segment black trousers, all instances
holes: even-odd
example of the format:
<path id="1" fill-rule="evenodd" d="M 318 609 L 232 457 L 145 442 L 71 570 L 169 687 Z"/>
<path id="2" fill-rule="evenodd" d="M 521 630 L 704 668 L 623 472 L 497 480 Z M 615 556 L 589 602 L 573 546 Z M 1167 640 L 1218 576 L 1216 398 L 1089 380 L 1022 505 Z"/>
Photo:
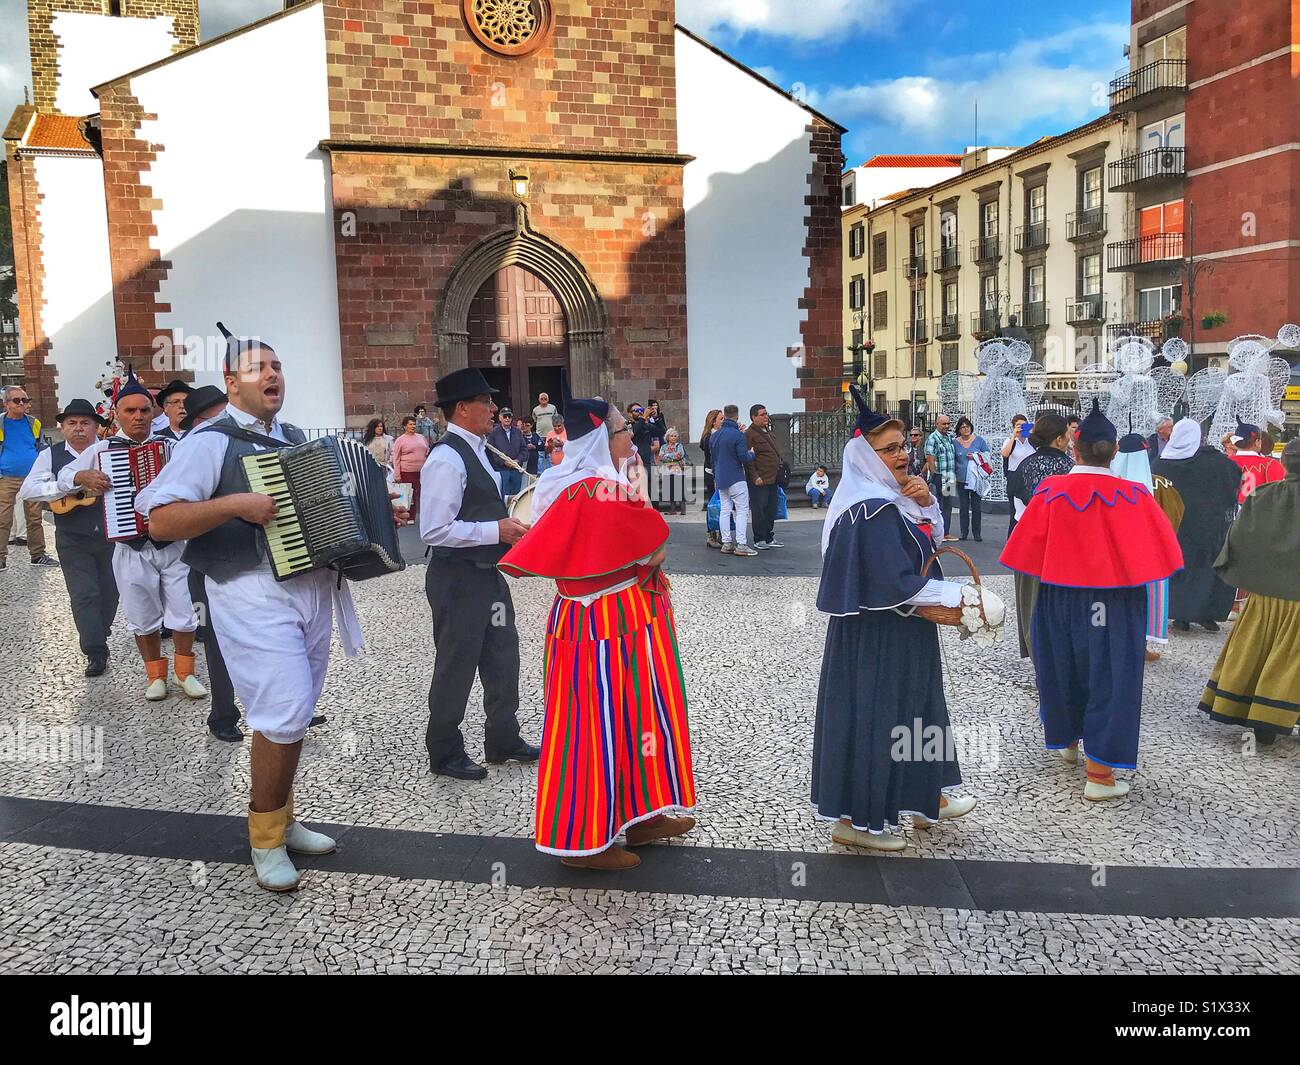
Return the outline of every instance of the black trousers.
<path id="1" fill-rule="evenodd" d="M 235 698 L 233 687 L 215 631 L 211 624 L 210 607 L 207 595 L 204 575 L 192 568 L 188 575 L 188 587 L 198 623 L 197 638 L 204 644 L 210 695 L 210 710 L 207 721 L 209 727 L 216 728 L 225 725 L 238 725 L 240 714 Z"/>
<path id="2" fill-rule="evenodd" d="M 70 600 L 74 623 L 78 631 L 80 648 L 86 656 L 108 654 L 107 639 L 118 608 L 119 596 L 112 567 L 113 545 L 101 535 L 84 535 L 62 531 L 56 527 L 55 542 Z"/>
<path id="3" fill-rule="evenodd" d="M 973 532 L 974 536 L 980 537 L 982 532 L 981 525 L 981 498 L 978 493 L 971 489 L 961 487 L 957 490 L 959 494 L 961 535 L 964 539 Z"/>
<path id="4" fill-rule="evenodd" d="M 483 684 L 486 723 L 484 748 L 487 758 L 508 753 L 519 745 L 519 646 L 512 599 L 504 576 L 494 568 L 483 569 L 464 559 L 441 559 L 431 556 L 426 570 L 426 594 L 431 608 L 436 659 L 428 699 L 430 714 L 425 741 L 433 769 L 466 752 L 461 727 L 476 671 Z"/>
<path id="5" fill-rule="evenodd" d="M 755 542 L 771 542 L 774 538 L 774 526 L 777 503 L 776 484 L 766 484 L 759 486 L 751 484 L 749 488 L 749 495 L 754 538 Z"/>

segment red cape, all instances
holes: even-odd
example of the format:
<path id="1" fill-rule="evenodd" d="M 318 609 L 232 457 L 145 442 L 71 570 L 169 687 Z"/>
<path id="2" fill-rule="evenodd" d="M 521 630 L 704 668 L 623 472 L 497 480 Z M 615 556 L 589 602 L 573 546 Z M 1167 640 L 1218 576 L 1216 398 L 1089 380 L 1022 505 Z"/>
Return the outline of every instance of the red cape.
<path id="1" fill-rule="evenodd" d="M 534 526 L 512 546 L 497 566 L 512 577 L 537 576 L 568 580 L 593 578 L 618 572 L 655 553 L 669 538 L 669 529 L 663 517 L 645 500 L 627 498 L 627 488 L 593 475 L 563 490 Z"/>
<path id="2" fill-rule="evenodd" d="M 1143 484 L 1108 475 L 1071 473 L 1047 478 L 1039 485 L 999 559 L 1008 568 L 1040 578 L 1044 583 L 1081 588 L 1135 587 L 1169 577 L 1183 566 L 1182 553 L 1170 522 Z"/>
<path id="3" fill-rule="evenodd" d="M 1239 504 L 1261 484 L 1282 481 L 1285 477 L 1285 470 L 1281 463 L 1270 455 L 1249 455 L 1237 454 L 1229 457 L 1243 470 L 1242 482 L 1238 497 Z"/>

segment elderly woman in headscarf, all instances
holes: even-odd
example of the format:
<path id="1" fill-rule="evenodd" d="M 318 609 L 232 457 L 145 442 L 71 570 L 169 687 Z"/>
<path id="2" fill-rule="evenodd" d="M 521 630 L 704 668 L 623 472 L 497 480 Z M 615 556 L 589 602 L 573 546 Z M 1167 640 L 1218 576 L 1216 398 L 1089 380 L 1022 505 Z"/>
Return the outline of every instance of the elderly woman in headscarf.
<path id="1" fill-rule="evenodd" d="M 938 633 L 935 623 L 912 613 L 920 605 L 956 606 L 962 602 L 962 585 L 920 575 L 944 533 L 940 507 L 923 478 L 908 475 L 903 423 L 871 411 L 855 388 L 850 387 L 859 410 L 855 434 L 844 449 L 841 482 L 829 506 L 822 534 L 823 567 L 816 608 L 830 616 L 818 692 L 812 764 L 811 798 L 820 817 L 836 822 L 830 836 L 834 843 L 883 851 L 902 850 L 906 840 L 893 830 L 906 812 L 918 828 L 969 813 L 977 800 L 943 794 L 961 783 L 942 684 Z"/>
<path id="2" fill-rule="evenodd" d="M 615 841 L 625 831 L 628 848 L 680 835 L 692 829 L 695 797 L 686 695 L 667 580 L 661 574 L 670 529 L 640 489 L 630 425 L 619 411 L 601 399 L 565 399 L 567 441 L 563 463 L 543 473 L 534 490 L 532 528 L 501 558 L 499 569 L 513 577 L 540 576 L 556 580 L 557 594 L 550 610 L 544 647 L 545 715 L 536 802 L 535 839 L 538 850 L 560 856 L 566 866 L 621 871 L 637 866 L 641 859 Z"/>
<path id="3" fill-rule="evenodd" d="M 1283 451 L 1284 481 L 1259 484 L 1247 498 L 1213 567 L 1228 583 L 1249 592 L 1240 617 L 1221 650 L 1202 697 L 1199 707 L 1217 721 L 1251 728 L 1260 744 L 1272 744 L 1277 735 L 1290 735 L 1300 721 L 1300 441 L 1292 440 Z"/>
<path id="4" fill-rule="evenodd" d="M 1201 427 L 1194 419 L 1186 418 L 1177 422 L 1161 457 L 1151 464 L 1151 472 L 1169 480 L 1182 498 L 1185 514 L 1177 532 L 1185 567 L 1171 578 L 1169 594 L 1169 615 L 1173 629 L 1188 631 L 1192 622 L 1210 631 L 1218 631 L 1218 622 L 1227 619 L 1234 602 L 1234 588 L 1218 578 L 1212 564 L 1222 548 L 1235 513 L 1242 474 L 1240 466 L 1211 446 L 1202 444 Z"/>

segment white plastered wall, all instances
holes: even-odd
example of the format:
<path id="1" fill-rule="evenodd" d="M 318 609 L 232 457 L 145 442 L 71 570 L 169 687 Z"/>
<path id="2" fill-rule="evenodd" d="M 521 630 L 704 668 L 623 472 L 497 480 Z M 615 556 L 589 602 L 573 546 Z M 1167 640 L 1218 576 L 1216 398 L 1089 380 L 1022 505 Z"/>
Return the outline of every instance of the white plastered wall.
<path id="1" fill-rule="evenodd" d="M 58 78 L 55 103 L 57 111 L 71 115 L 86 115 L 98 112 L 99 104 L 89 89 L 114 77 L 166 57 L 176 43 L 173 20 L 169 15 L 150 18 L 107 17 L 102 14 L 55 12 L 52 19 L 52 30 L 58 47 Z"/>
<path id="2" fill-rule="evenodd" d="M 812 164 L 809 112 L 680 31 L 676 35 L 678 150 L 696 157 L 684 170 L 690 423 L 686 438 L 696 440 L 708 409 L 737 402 L 745 421 L 750 404 L 765 403 L 773 413 L 803 411 L 803 401 L 791 398 L 797 382 L 795 362 L 786 350 L 802 343 L 800 328 L 806 314 L 797 305 L 808 283 L 808 260 L 805 253 L 808 177 Z"/>
<path id="3" fill-rule="evenodd" d="M 171 265 L 157 297 L 172 310 L 159 316 L 157 326 L 189 351 L 196 384 L 221 384 L 219 366 L 205 357 L 216 348 L 217 320 L 241 335 L 264 337 L 283 359 L 287 380 L 285 417 L 303 427 L 337 427 L 344 422 L 329 162 L 317 146 L 329 133 L 323 5 L 312 5 L 142 74 L 130 84 L 145 113 L 158 116 L 142 126 L 141 138 L 164 146 L 142 178 L 163 206 L 153 214 L 158 233 L 153 245 Z"/>
<path id="4" fill-rule="evenodd" d="M 37 209 L 41 238 L 43 307 L 41 311 L 43 326 L 51 344 L 51 360 L 57 367 L 57 400 L 61 409 L 73 398 L 100 399 L 92 387 L 117 356 L 117 352 L 102 165 L 97 157 L 38 156 L 34 160 L 36 181 L 42 197 Z"/>

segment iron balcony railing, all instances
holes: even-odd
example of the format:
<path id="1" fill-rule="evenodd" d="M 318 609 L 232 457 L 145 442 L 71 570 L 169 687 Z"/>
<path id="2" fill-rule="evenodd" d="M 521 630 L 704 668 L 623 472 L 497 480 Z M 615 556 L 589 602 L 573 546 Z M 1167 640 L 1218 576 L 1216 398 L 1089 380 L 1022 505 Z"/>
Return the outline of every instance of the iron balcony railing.
<path id="1" fill-rule="evenodd" d="M 923 276 L 927 273 L 926 264 L 926 259 L 925 254 L 905 256 L 902 261 L 901 268 L 906 276 L 912 278 Z"/>
<path id="2" fill-rule="evenodd" d="M 1182 233 L 1162 233 L 1148 235 L 1112 243 L 1107 245 L 1107 269 L 1111 271 L 1136 270 L 1148 266 L 1159 266 L 1182 260 L 1184 256 L 1184 237 Z"/>
<path id="3" fill-rule="evenodd" d="M 1000 315 L 997 310 L 987 309 L 985 310 L 971 312 L 971 331 L 972 335 L 993 334 L 999 331 L 1000 325 Z"/>
<path id="4" fill-rule="evenodd" d="M 1108 165 L 1108 186 L 1110 191 L 1118 191 L 1145 183 L 1184 177 L 1185 173 L 1185 149 L 1181 147 L 1165 147 L 1152 149 L 1124 156 Z"/>
<path id="5" fill-rule="evenodd" d="M 1025 225 L 1016 228 L 1014 238 L 1016 252 L 1023 252 L 1047 247 L 1049 243 L 1049 225 L 1045 222 Z"/>
<path id="6" fill-rule="evenodd" d="M 1104 300 L 1099 295 L 1081 297 L 1067 301 L 1067 324 L 1078 324 L 1098 322 L 1104 321 L 1106 313 Z"/>
<path id="7" fill-rule="evenodd" d="M 1128 111 L 1156 102 L 1159 98 L 1185 91 L 1187 82 L 1186 60 L 1160 59 L 1136 69 L 1120 73 L 1109 85 L 1109 105 L 1112 110 Z"/>
<path id="8" fill-rule="evenodd" d="M 936 317 L 934 321 L 934 337 L 939 340 L 953 339 L 960 336 L 960 319 L 957 312 Z"/>
<path id="9" fill-rule="evenodd" d="M 960 265 L 959 246 L 955 244 L 940 249 L 933 257 L 933 270 L 942 271 L 956 268 Z"/>
<path id="10" fill-rule="evenodd" d="M 1081 240 L 1101 235 L 1107 231 L 1107 215 L 1104 208 L 1093 208 L 1067 214 L 1067 239 L 1071 241 Z"/>
<path id="11" fill-rule="evenodd" d="M 1142 336 L 1158 344 L 1167 339 L 1168 323 L 1165 318 L 1152 321 L 1132 322 L 1111 324 L 1106 326 L 1107 336 L 1110 340 L 1123 336 Z"/>
<path id="12" fill-rule="evenodd" d="M 971 261 L 977 263 L 984 263 L 996 261 L 1002 255 L 1000 235 L 989 235 L 972 240 L 970 249 Z"/>
<path id="13" fill-rule="evenodd" d="M 1015 311 L 1018 322 L 1023 328 L 1046 328 L 1049 324 L 1049 316 L 1048 305 L 1045 301 L 1025 304 L 1021 306 L 1017 306 Z"/>

